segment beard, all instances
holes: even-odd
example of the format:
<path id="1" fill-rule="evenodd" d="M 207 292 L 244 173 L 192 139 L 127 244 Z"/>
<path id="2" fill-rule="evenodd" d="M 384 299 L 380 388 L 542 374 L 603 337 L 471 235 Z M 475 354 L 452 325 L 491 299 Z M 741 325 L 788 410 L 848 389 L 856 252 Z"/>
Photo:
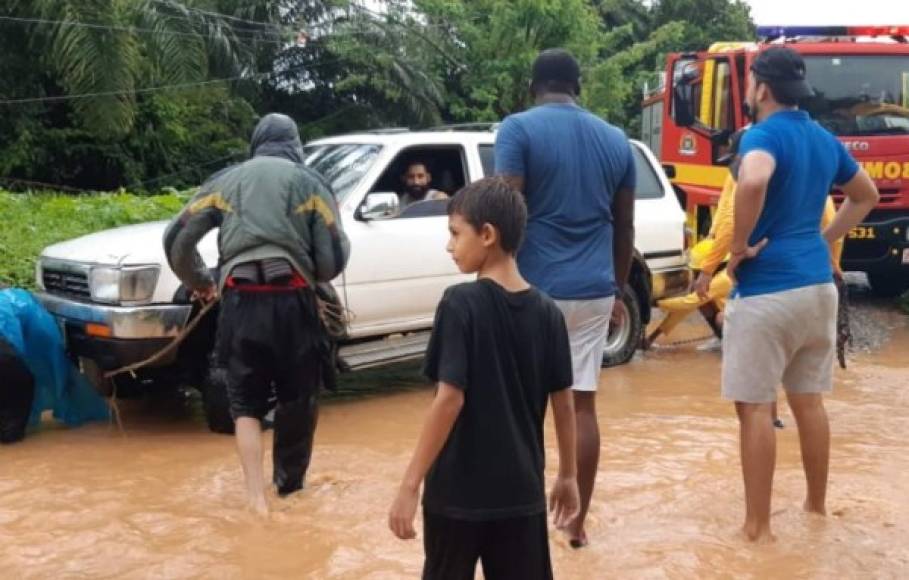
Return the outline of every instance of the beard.
<path id="1" fill-rule="evenodd" d="M 411 186 L 407 186 L 406 190 L 409 195 L 414 198 L 423 198 L 428 193 L 429 189 L 428 185 L 413 185 Z"/>

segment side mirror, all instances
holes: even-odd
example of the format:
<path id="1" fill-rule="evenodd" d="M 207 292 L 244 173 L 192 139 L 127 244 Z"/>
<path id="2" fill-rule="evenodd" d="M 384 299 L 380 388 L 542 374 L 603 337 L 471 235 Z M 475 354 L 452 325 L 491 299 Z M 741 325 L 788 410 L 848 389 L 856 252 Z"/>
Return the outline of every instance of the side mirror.
<path id="1" fill-rule="evenodd" d="M 676 178 L 677 174 L 675 165 L 671 164 L 662 164 L 662 168 L 668 179 L 672 180 Z"/>
<path id="2" fill-rule="evenodd" d="M 398 195 L 393 192 L 373 192 L 368 194 L 357 210 L 356 214 L 356 218 L 360 220 L 366 221 L 387 219 L 396 217 L 399 213 L 400 207 L 400 201 Z"/>

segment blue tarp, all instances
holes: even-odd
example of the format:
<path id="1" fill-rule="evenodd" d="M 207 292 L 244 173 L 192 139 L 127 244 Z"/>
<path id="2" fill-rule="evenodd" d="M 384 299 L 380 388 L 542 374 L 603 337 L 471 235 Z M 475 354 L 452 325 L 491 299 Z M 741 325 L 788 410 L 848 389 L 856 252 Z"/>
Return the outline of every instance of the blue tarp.
<path id="1" fill-rule="evenodd" d="M 54 319 L 29 292 L 19 289 L 0 290 L 0 334 L 18 353 L 34 377 L 35 395 L 29 423 L 36 426 L 43 411 L 52 410 L 54 418 L 70 426 L 78 426 L 85 422 L 108 419 L 109 412 L 106 402 L 76 369 L 66 355 L 63 338 L 59 327 Z"/>

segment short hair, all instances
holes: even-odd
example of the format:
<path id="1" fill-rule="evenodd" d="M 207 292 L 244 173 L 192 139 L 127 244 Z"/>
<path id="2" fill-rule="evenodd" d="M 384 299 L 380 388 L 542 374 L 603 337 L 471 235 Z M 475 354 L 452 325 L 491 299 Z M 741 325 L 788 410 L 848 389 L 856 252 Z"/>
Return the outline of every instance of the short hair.
<path id="1" fill-rule="evenodd" d="M 784 106 L 795 106 L 799 104 L 800 99 L 787 90 L 772 81 L 758 77 L 757 80 L 766 84 L 776 102 Z"/>
<path id="2" fill-rule="evenodd" d="M 523 241 L 527 220 L 527 208 L 522 194 L 509 185 L 504 178 L 498 176 L 481 179 L 464 187 L 455 194 L 448 206 L 448 216 L 458 215 L 464 218 L 477 232 L 487 223 L 493 226 L 499 232 L 499 242 L 502 249 L 512 255 L 516 254 Z"/>
<path id="3" fill-rule="evenodd" d="M 421 165 L 427 173 L 431 173 L 429 164 L 423 160 L 419 159 L 415 159 L 408 162 L 404 165 L 403 174 L 406 174 L 410 168 L 416 165 Z"/>

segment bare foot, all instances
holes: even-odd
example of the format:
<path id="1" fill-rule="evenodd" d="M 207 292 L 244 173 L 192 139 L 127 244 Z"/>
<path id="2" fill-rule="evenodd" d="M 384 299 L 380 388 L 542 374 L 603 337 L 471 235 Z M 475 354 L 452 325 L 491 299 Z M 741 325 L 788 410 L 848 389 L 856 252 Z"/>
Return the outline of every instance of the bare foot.
<path id="1" fill-rule="evenodd" d="M 815 514 L 821 516 L 826 516 L 826 509 L 824 504 L 815 505 L 807 499 L 803 506 L 804 510 L 809 513 Z"/>
<path id="2" fill-rule="evenodd" d="M 576 531 L 568 528 L 564 530 L 568 538 L 570 548 L 577 549 L 585 547 L 589 544 L 589 541 L 585 530 Z"/>
<path id="3" fill-rule="evenodd" d="M 764 525 L 753 524 L 749 522 L 747 522 L 743 525 L 742 532 L 747 541 L 757 544 L 768 544 L 776 542 L 776 538 L 772 533 L 768 524 Z"/>
<path id="4" fill-rule="evenodd" d="M 248 501 L 248 508 L 255 514 L 262 517 L 267 517 L 269 514 L 268 504 L 264 496 L 259 497 L 250 497 Z"/>

